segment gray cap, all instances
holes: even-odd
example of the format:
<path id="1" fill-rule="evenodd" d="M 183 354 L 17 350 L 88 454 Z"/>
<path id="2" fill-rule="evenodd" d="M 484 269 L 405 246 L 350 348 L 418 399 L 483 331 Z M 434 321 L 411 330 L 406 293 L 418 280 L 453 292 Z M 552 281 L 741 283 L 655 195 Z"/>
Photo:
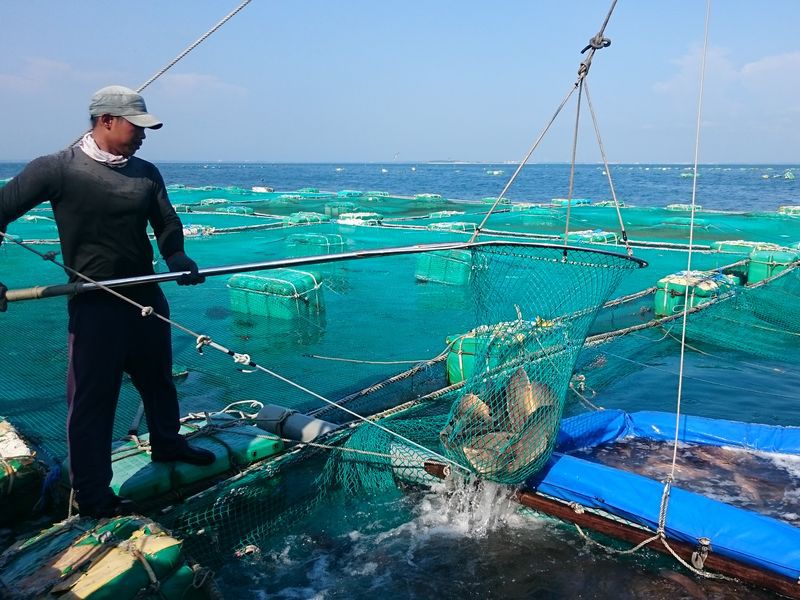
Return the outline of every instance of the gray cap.
<path id="1" fill-rule="evenodd" d="M 92 97 L 89 109 L 90 116 L 97 117 L 106 114 L 123 117 L 132 124 L 141 127 L 155 129 L 162 127 L 163 123 L 153 115 L 148 112 L 143 97 L 132 89 L 117 85 L 111 85 L 98 90 Z"/>

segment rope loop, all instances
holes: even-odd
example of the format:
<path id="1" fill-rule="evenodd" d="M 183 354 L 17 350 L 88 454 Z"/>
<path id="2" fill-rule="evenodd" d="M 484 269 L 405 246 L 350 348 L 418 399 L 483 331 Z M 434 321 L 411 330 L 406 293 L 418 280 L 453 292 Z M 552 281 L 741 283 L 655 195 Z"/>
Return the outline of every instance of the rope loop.
<path id="1" fill-rule="evenodd" d="M 143 306 L 141 310 L 141 316 L 143 317 L 147 317 L 153 314 L 154 310 L 152 306 Z"/>
<path id="2" fill-rule="evenodd" d="M 709 538 L 705 537 L 698 538 L 698 544 L 696 549 L 691 556 L 691 562 L 693 567 L 698 570 L 703 570 L 705 561 L 707 559 L 711 546 L 711 542 Z"/>
<path id="3" fill-rule="evenodd" d="M 204 567 L 200 567 L 195 569 L 191 586 L 196 589 L 201 589 L 214 577 L 214 573 L 211 569 Z"/>
<path id="4" fill-rule="evenodd" d="M 589 44 L 581 50 L 581 54 L 585 53 L 591 49 L 597 50 L 611 46 L 611 40 L 608 38 L 606 38 L 599 34 L 598 34 L 589 40 Z"/>
<path id="5" fill-rule="evenodd" d="M 207 335 L 199 335 L 196 339 L 196 349 L 199 354 L 203 354 L 203 347 L 211 343 L 211 337 Z"/>
<path id="6" fill-rule="evenodd" d="M 239 364 L 249 365 L 251 361 L 250 355 L 244 354 L 234 353 L 233 358 L 236 363 Z"/>

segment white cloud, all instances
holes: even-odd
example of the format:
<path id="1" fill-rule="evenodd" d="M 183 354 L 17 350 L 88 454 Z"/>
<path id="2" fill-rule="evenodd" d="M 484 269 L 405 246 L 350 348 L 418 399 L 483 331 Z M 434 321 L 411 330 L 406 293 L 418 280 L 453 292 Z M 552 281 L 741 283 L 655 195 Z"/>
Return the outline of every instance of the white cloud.
<path id="1" fill-rule="evenodd" d="M 19 73 L 15 74 L 5 73 L 0 73 L 0 86 L 5 92 L 25 94 L 40 92 L 51 86 L 54 81 L 73 80 L 79 75 L 72 66 L 66 63 L 46 58 L 26 58 Z"/>
<path id="2" fill-rule="evenodd" d="M 731 59 L 729 50 L 721 48 L 710 48 L 707 57 L 704 90 L 707 110 L 722 118 L 745 118 L 762 119 L 766 116 L 781 118 L 800 110 L 800 100 L 796 75 L 800 68 L 800 51 L 769 56 L 737 66 Z M 674 61 L 677 71 L 671 78 L 654 83 L 653 89 L 657 94 L 675 99 L 698 97 L 701 48 L 696 47 Z"/>

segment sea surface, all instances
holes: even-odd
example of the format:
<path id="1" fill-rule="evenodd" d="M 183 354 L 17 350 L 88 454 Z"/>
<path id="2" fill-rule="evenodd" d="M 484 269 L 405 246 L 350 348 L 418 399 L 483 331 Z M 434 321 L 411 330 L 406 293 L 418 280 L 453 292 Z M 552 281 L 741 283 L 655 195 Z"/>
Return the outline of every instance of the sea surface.
<path id="1" fill-rule="evenodd" d="M 507 501 L 504 490 L 489 485 L 455 494 L 445 489 L 325 502 L 245 554 L 227 553 L 224 563 L 215 565 L 222 590 L 228 597 L 298 599 L 321 598 L 766 598 L 770 595 L 735 584 L 694 580 L 671 561 L 644 553 L 623 557 L 608 554 L 585 541 L 573 528 L 518 509 Z M 460 302 L 429 286 L 415 301 L 422 321 L 404 323 L 397 315 L 405 300 L 399 291 L 370 289 L 358 265 L 328 272 L 334 284 L 325 290 L 329 309 L 324 330 L 315 323 L 260 340 L 257 328 L 233 323 L 234 340 L 258 360 L 266 356 L 295 379 L 309 378 L 314 389 L 330 395 L 343 388 L 344 379 L 367 381 L 402 367 L 352 366 L 311 361 L 307 352 L 355 355 L 366 348 L 341 348 L 330 342 L 357 329 L 366 345 L 405 359 L 434 356 L 441 347 L 401 346 L 397 339 L 387 339 L 383 328 L 393 321 L 398 329 L 422 328 L 440 342 L 459 328 L 442 324 L 436 315 Z M 451 200 L 475 201 L 499 195 L 516 166 L 507 164 L 351 163 L 333 164 L 187 163 L 157 163 L 169 187 L 249 190 L 256 185 L 286 192 L 311 187 L 325 191 L 380 190 L 395 196 L 435 193 Z M 783 425 L 800 425 L 800 369 L 793 359 L 775 360 L 740 350 L 702 345 L 687 358 L 684 410 L 690 414 Z M 700 165 L 695 199 L 705 210 L 773 214 L 780 206 L 800 204 L 800 165 Z M 591 401 L 606 407 L 628 410 L 674 410 L 679 366 L 673 330 L 651 344 L 672 343 L 668 352 L 623 357 L 634 364 L 627 376 L 604 387 Z M 669 204 L 689 204 L 692 199 L 692 169 L 686 165 L 619 164 L 610 166 L 618 199 L 630 206 L 661 208 Z M 221 336 L 231 322 L 224 282 L 207 282 L 202 295 L 169 287 L 173 313 L 196 328 L 215 326 Z M 538 203 L 568 196 L 570 168 L 567 164 L 535 164 L 526 166 L 506 196 L 513 201 Z M 178 391 L 206 403 L 199 408 L 212 411 L 232 399 L 218 390 L 225 384 L 238 399 L 249 388 L 268 395 L 270 390 L 229 383 L 242 375 L 227 366 L 224 377 L 190 369 L 190 375 Z M 32 346 L 44 346 L 61 326 L 62 305 L 29 319 L 19 310 L 8 311 Z M 603 165 L 577 165 L 573 196 L 595 202 L 612 198 Z M 236 246 L 236 261 L 266 260 L 285 243 L 283 231 L 260 233 Z M 0 253 L 0 279 L 26 286 L 38 282 L 37 265 L 5 248 Z M 361 291 L 382 295 L 382 321 L 361 320 L 362 309 L 345 298 Z M 52 350 L 27 355 L 9 376 L 19 380 L 42 371 L 52 360 Z M 188 247 L 201 264 L 230 263 L 213 254 L 225 241 L 192 240 Z M 24 404 L 15 417 L 30 425 L 53 420 L 52 413 L 37 422 L 31 415 L 43 407 Z M 195 356 L 193 340 L 175 336 L 176 357 Z M 50 377 L 48 403 L 60 404 L 62 380 Z M 784 226 L 788 241 L 800 242 L 800 218 Z M 24 165 L 20 163 L 0 163 L 0 179 L 14 176 Z M 381 243 L 380 232 L 361 227 L 352 237 L 362 236 L 374 245 Z M 337 306 L 350 303 L 351 320 L 336 320 Z M 654 254 L 647 259 L 657 265 L 662 258 Z M 18 265 L 11 273 L 2 263 Z M 18 389 L 17 406 L 26 395 Z M 376 307 L 364 304 L 363 315 Z"/>
<path id="2" fill-rule="evenodd" d="M 386 191 L 392 194 L 409 196 L 421 193 L 436 193 L 450 199 L 475 200 L 498 195 L 517 167 L 513 164 L 349 163 L 278 164 L 274 163 L 197 163 L 157 162 L 167 185 L 235 187 L 249 189 L 254 186 L 265 186 L 288 191 L 306 187 L 315 187 L 321 190 L 336 191 L 345 189 Z M 697 185 L 697 203 L 709 209 L 732 211 L 772 211 L 782 205 L 800 203 L 800 179 L 787 179 L 783 176 L 788 172 L 800 174 L 800 165 L 785 164 L 757 165 L 713 165 L 699 165 Z M 617 164 L 609 166 L 618 199 L 630 205 L 651 207 L 690 202 L 692 191 L 692 169 L 689 165 Z M 509 200 L 521 202 L 540 202 L 568 196 L 570 169 L 568 164 L 532 164 L 524 167 L 507 194 Z M 587 198 L 597 201 L 612 198 L 604 166 L 595 164 L 580 164 L 576 166 L 573 198 Z M 10 178 L 21 170 L 23 163 L 0 162 L 0 178 Z"/>

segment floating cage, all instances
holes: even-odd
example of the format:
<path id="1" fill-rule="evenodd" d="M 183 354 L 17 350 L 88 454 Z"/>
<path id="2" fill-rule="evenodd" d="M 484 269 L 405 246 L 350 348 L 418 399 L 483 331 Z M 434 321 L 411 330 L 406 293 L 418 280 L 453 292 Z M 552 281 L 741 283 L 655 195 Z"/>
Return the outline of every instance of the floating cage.
<path id="1" fill-rule="evenodd" d="M 599 230 L 588 230 L 568 232 L 566 235 L 567 242 L 588 243 L 595 243 L 618 244 L 618 238 L 617 234 L 613 232 L 604 231 L 597 229 Z M 565 238 L 563 234 L 559 236 L 563 240 Z"/>
<path id="2" fill-rule="evenodd" d="M 354 213 L 344 213 L 340 214 L 337 220 L 339 224 L 366 226 L 376 226 L 381 224 L 383 219 L 383 215 L 371 212 L 356 212 Z"/>
<path id="3" fill-rule="evenodd" d="M 342 198 L 359 198 L 364 195 L 362 191 L 352 190 L 342 190 L 337 192 L 337 197 Z"/>
<path id="4" fill-rule="evenodd" d="M 472 253 L 468 250 L 448 250 L 422 253 L 418 256 L 415 276 L 418 281 L 437 283 L 448 285 L 466 285 L 470 280 L 473 268 Z"/>
<path id="5" fill-rule="evenodd" d="M 711 249 L 720 252 L 746 253 L 748 254 L 755 249 L 780 249 L 780 246 L 771 243 L 742 240 L 724 240 L 720 241 L 713 241 L 710 245 Z"/>
<path id="6" fill-rule="evenodd" d="M 183 233 L 184 237 L 198 237 L 210 235 L 215 232 L 215 228 L 210 226 L 203 225 L 197 224 L 187 224 L 183 226 Z"/>
<path id="7" fill-rule="evenodd" d="M 445 218 L 465 214 L 463 211 L 448 210 L 439 211 L 433 212 L 428 215 L 429 218 Z"/>
<path id="8" fill-rule="evenodd" d="M 182 542 L 171 535 L 150 519 L 132 516 L 96 522 L 88 518 L 61 522 L 27 540 L 16 543 L 0 557 L 0 596 L 11 599 L 46 598 L 137 598 L 156 581 L 159 599 L 207 598 L 209 590 L 200 590 L 195 584 L 204 579 L 203 574 L 189 564 L 182 550 Z M 205 577 L 209 585 L 212 578 Z"/>
<path id="9" fill-rule="evenodd" d="M 192 208 L 190 205 L 184 204 L 174 204 L 173 207 L 176 213 L 188 213 L 192 212 Z"/>
<path id="10" fill-rule="evenodd" d="M 208 198 L 200 201 L 200 206 L 209 206 L 227 204 L 229 203 L 229 200 L 224 198 Z"/>
<path id="11" fill-rule="evenodd" d="M 747 271 L 747 283 L 753 284 L 778 274 L 783 271 L 800 258 L 800 252 L 790 249 L 777 247 L 775 248 L 757 248 L 753 249 L 749 256 L 749 261 Z"/>
<path id="12" fill-rule="evenodd" d="M 672 211 L 692 211 L 692 205 L 683 203 L 672 203 L 674 204 L 669 204 L 665 206 L 665 210 Z M 702 209 L 702 205 L 695 205 L 693 210 L 697 211 Z"/>
<path id="13" fill-rule="evenodd" d="M 297 192 L 301 194 L 317 194 L 320 192 L 319 188 L 311 187 L 304 187 L 297 190 Z"/>
<path id="14" fill-rule="evenodd" d="M 684 272 L 684 271 L 664 277 L 658 281 L 654 301 L 656 315 L 660 317 L 673 315 L 683 311 L 686 304 L 686 293 L 688 288 L 688 309 L 708 302 L 731 290 L 739 281 L 732 275 L 728 275 L 717 272 L 697 271 Z"/>
<path id="15" fill-rule="evenodd" d="M 0 463 L 4 467 L 0 473 L 0 498 L 2 502 L 3 510 L 0 514 L 0 524 L 8 524 L 17 518 L 27 516 L 39 498 L 41 485 L 44 478 L 45 467 L 36 458 L 36 453 L 28 442 L 22 437 L 14 426 L 4 418 L 0 416 Z"/>
<path id="16" fill-rule="evenodd" d="M 800 216 L 800 205 L 782 205 L 784 206 L 779 206 L 778 211 L 777 209 L 778 214 L 786 215 L 791 216 Z"/>
<path id="17" fill-rule="evenodd" d="M 574 198 L 570 199 L 564 198 L 553 198 L 550 203 L 557 206 L 586 206 L 591 205 L 591 200 L 582 198 Z"/>
<path id="18" fill-rule="evenodd" d="M 371 197 L 384 197 L 384 198 L 389 196 L 388 192 L 382 191 L 368 191 L 363 195 Z"/>
<path id="19" fill-rule="evenodd" d="M 330 221 L 330 216 L 321 213 L 300 211 L 292 214 L 286 218 L 286 222 L 292 225 L 313 224 L 324 223 Z"/>
<path id="20" fill-rule="evenodd" d="M 287 242 L 288 247 L 292 256 L 306 256 L 320 254 L 333 254 L 343 252 L 346 244 L 344 237 L 339 234 L 325 233 L 313 233 L 309 234 L 295 234 L 288 237 Z"/>
<path id="21" fill-rule="evenodd" d="M 598 207 L 616 207 L 618 206 L 622 208 L 626 206 L 625 202 L 619 200 L 615 202 L 614 200 L 606 200 L 602 201 L 594 202 L 593 206 Z"/>
<path id="22" fill-rule="evenodd" d="M 475 223 L 467 222 L 440 222 L 436 223 L 432 223 L 427 226 L 428 230 L 437 231 L 466 232 L 473 232 L 477 229 Z"/>
<path id="23" fill-rule="evenodd" d="M 254 215 L 254 209 L 250 207 L 240 206 L 229 206 L 227 207 L 222 207 L 215 209 L 215 212 L 231 214 L 246 215 Z"/>
<path id="24" fill-rule="evenodd" d="M 324 207 L 324 211 L 326 215 L 332 218 L 338 217 L 344 213 L 350 213 L 357 212 L 357 206 L 355 203 L 346 201 L 327 202 Z"/>
<path id="25" fill-rule="evenodd" d="M 485 204 L 489 204 L 493 205 L 498 200 L 497 197 L 485 197 L 481 199 L 481 202 Z M 503 196 L 498 203 L 498 205 L 510 205 L 511 201 L 507 198 Z"/>
<path id="26" fill-rule="evenodd" d="M 273 270 L 263 274 L 238 274 L 231 277 L 227 283 L 230 293 L 230 304 L 233 311 L 253 316 L 285 320 L 311 317 L 324 311 L 324 299 L 321 287 L 322 281 L 319 275 L 313 272 L 286 268 Z"/>

